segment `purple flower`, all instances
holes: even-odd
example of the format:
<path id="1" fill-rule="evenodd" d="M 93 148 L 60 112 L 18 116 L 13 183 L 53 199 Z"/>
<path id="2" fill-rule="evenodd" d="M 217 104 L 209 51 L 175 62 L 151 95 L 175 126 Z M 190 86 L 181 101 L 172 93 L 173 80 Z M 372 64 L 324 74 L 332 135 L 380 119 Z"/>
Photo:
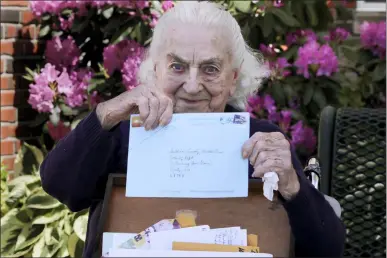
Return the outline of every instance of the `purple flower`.
<path id="1" fill-rule="evenodd" d="M 65 18 L 64 18 L 60 16 L 59 18 L 60 22 L 60 26 L 62 30 L 66 30 L 71 29 L 72 26 L 74 21 L 74 14 L 72 13 L 69 17 Z"/>
<path id="2" fill-rule="evenodd" d="M 69 77 L 70 82 L 71 80 L 71 85 L 64 90 L 63 88 L 60 93 L 64 93 L 65 97 L 65 103 L 70 107 L 78 107 L 84 105 L 84 104 L 87 99 L 87 88 L 91 79 L 92 75 L 92 74 L 89 70 L 85 69 L 81 69 L 77 71 L 74 71 L 76 70 L 70 72 Z"/>
<path id="3" fill-rule="evenodd" d="M 275 79 L 283 79 L 283 78 L 288 76 L 291 72 L 285 68 L 292 66 L 288 63 L 288 62 L 286 58 L 281 57 L 274 61 L 269 62 L 269 65 L 272 76 Z"/>
<path id="4" fill-rule="evenodd" d="M 273 2 L 273 6 L 276 7 L 281 7 L 285 5 L 284 2 L 284 0 L 274 0 Z"/>
<path id="5" fill-rule="evenodd" d="M 319 65 L 319 67 L 316 75 L 319 76 L 329 76 L 333 73 L 338 72 L 338 60 L 336 55 L 333 50 L 329 45 L 325 44 L 326 45 L 321 46 L 318 53 Z"/>
<path id="6" fill-rule="evenodd" d="M 123 82 L 127 90 L 130 90 L 137 86 L 137 73 L 143 57 L 144 51 L 143 47 L 139 45 L 137 47 L 130 49 L 132 50 L 123 65 L 123 67 L 121 71 L 122 73 Z"/>
<path id="7" fill-rule="evenodd" d="M 164 12 L 174 7 L 174 2 L 169 0 L 166 0 L 162 2 L 162 8 Z"/>
<path id="8" fill-rule="evenodd" d="M 59 68 L 71 68 L 77 65 L 79 61 L 80 54 L 80 50 L 71 36 L 68 36 L 66 39 L 62 40 L 57 36 L 47 42 L 46 50 L 45 53 L 46 61 Z"/>
<path id="9" fill-rule="evenodd" d="M 54 14 L 58 14 L 60 10 L 62 3 L 62 1 L 56 1 L 36 0 L 30 0 L 29 2 L 30 8 L 34 15 L 38 17 L 39 17 L 46 13 Z"/>
<path id="10" fill-rule="evenodd" d="M 278 121 L 278 115 L 276 111 L 278 109 L 276 108 L 274 99 L 269 95 L 265 94 L 263 97 L 258 95 L 252 96 L 249 97 L 247 103 L 248 101 L 247 111 L 251 113 L 254 118 L 256 114 L 259 117 L 263 117 L 267 112 L 268 116 L 268 119 L 274 122 Z"/>
<path id="11" fill-rule="evenodd" d="M 291 136 L 292 140 L 291 141 L 292 145 L 297 146 L 295 147 L 301 146 L 306 148 L 308 152 L 313 152 L 316 146 L 316 142 L 317 142 L 313 129 L 309 128 L 310 127 L 303 126 L 303 122 L 302 121 L 298 121 L 297 123 L 292 126 L 291 127 Z"/>
<path id="12" fill-rule="evenodd" d="M 297 43 L 298 44 L 304 44 L 304 42 L 308 42 L 315 41 L 317 40 L 317 36 L 312 30 L 308 29 L 304 30 L 296 30 L 298 31 L 288 33 L 286 37 L 286 45 L 290 46 Z"/>
<path id="13" fill-rule="evenodd" d="M 386 53 L 386 21 L 382 21 L 378 23 L 374 22 L 365 22 L 361 24 L 360 29 L 360 36 L 361 42 L 364 48 L 370 50 L 374 55 L 378 56 L 382 59 L 385 59 Z"/>
<path id="14" fill-rule="evenodd" d="M 340 28 L 340 27 L 330 31 L 328 36 L 327 34 L 324 38 L 327 41 L 335 41 L 339 43 L 340 43 L 347 39 L 350 33 L 346 30 L 344 28 Z"/>
<path id="15" fill-rule="evenodd" d="M 297 74 L 301 74 L 306 78 L 310 78 L 310 68 L 318 76 L 324 75 L 329 76 L 333 73 L 338 71 L 338 62 L 337 57 L 331 47 L 327 44 L 320 46 L 316 41 L 312 41 L 307 43 L 303 46 L 299 48 L 298 53 L 298 57 L 294 64 L 297 68 Z"/>
<path id="16" fill-rule="evenodd" d="M 29 85 L 29 93 L 30 93 L 29 97 L 28 102 L 33 108 L 39 112 L 48 112 L 46 113 L 52 112 L 54 107 L 53 103 L 55 95 L 56 85 L 56 80 L 59 74 L 55 67 L 48 63 L 42 70 L 40 74 L 35 74 L 34 79 L 34 83 Z"/>
<path id="17" fill-rule="evenodd" d="M 284 110 L 280 112 L 279 125 L 283 132 L 287 133 L 289 129 L 292 118 L 292 111 Z"/>
<path id="18" fill-rule="evenodd" d="M 117 70 L 120 71 L 123 67 L 124 62 L 131 56 L 136 54 L 142 47 L 140 44 L 135 41 L 131 40 L 123 40 L 116 44 L 105 47 L 103 54 L 104 64 L 105 69 L 106 69 L 108 74 L 111 75 Z"/>
<path id="19" fill-rule="evenodd" d="M 264 56 L 268 58 L 273 57 L 277 56 L 276 55 L 276 53 L 273 46 L 270 44 L 267 46 L 263 44 L 260 44 L 259 49 L 263 54 Z"/>

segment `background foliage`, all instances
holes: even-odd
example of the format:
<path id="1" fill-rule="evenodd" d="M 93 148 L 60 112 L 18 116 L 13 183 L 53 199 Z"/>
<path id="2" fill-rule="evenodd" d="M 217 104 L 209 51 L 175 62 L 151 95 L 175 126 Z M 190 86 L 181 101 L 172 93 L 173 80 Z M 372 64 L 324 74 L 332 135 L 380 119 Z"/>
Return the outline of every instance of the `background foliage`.
<path id="1" fill-rule="evenodd" d="M 42 256 L 79 256 L 85 233 L 87 211 L 72 213 L 64 206 L 43 192 L 40 183 L 38 169 L 45 154 L 100 102 L 112 98 L 125 91 L 137 86 L 136 72 L 146 48 L 150 43 L 152 29 L 161 15 L 174 5 L 174 1 L 144 1 L 86 0 L 82 1 L 30 1 L 32 9 L 40 26 L 40 37 L 47 41 L 44 63 L 36 70 L 27 69 L 25 78 L 31 81 L 29 102 L 40 114 L 33 126 L 41 126 L 43 134 L 48 134 L 52 140 L 43 142 L 39 148 L 24 144 L 15 165 L 16 171 L 21 176 L 8 183 L 2 167 L 1 200 L 1 253 L 18 257 L 30 254 Z M 302 161 L 315 154 L 319 113 L 326 105 L 376 108 L 385 106 L 386 87 L 385 38 L 385 23 L 364 23 L 361 28 L 361 35 L 353 35 L 341 28 L 335 28 L 331 12 L 333 8 L 341 17 L 350 17 L 350 12 L 344 5 L 347 1 L 335 1 L 335 6 L 328 6 L 325 0 L 261 1 L 219 1 L 239 21 L 244 37 L 252 48 L 260 50 L 271 69 L 271 75 L 264 83 L 258 94 L 250 97 L 247 109 L 254 117 L 271 120 L 288 134 Z"/>
<path id="2" fill-rule="evenodd" d="M 28 144 L 24 144 L 18 155 L 16 165 L 21 175 L 7 182 L 7 173 L 3 165 L 1 168 L 1 257 L 81 257 L 85 239 L 88 216 L 87 210 L 75 213 L 71 212 L 67 207 L 51 196 L 46 193 L 42 188 L 38 169 L 44 157 L 43 152 L 37 148 Z"/>

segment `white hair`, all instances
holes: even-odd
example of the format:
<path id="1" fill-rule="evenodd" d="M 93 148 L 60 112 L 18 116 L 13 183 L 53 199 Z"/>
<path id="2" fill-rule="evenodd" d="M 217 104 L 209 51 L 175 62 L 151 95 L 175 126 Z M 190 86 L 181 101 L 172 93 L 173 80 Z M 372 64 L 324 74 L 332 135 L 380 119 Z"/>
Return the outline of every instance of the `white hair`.
<path id="1" fill-rule="evenodd" d="M 159 54 L 165 39 L 165 32 L 174 24 L 191 24 L 207 26 L 219 28 L 223 32 L 229 32 L 233 64 L 234 68 L 240 68 L 239 75 L 235 92 L 228 101 L 228 104 L 239 110 L 245 110 L 248 96 L 257 92 L 263 79 L 268 76 L 268 69 L 259 53 L 252 50 L 246 43 L 242 36 L 240 27 L 234 17 L 220 5 L 208 2 L 186 1 L 182 1 L 162 15 L 153 31 L 152 41 L 148 50 L 147 56 L 140 66 L 138 76 L 140 81 L 144 82 L 154 77 L 154 61 Z"/>

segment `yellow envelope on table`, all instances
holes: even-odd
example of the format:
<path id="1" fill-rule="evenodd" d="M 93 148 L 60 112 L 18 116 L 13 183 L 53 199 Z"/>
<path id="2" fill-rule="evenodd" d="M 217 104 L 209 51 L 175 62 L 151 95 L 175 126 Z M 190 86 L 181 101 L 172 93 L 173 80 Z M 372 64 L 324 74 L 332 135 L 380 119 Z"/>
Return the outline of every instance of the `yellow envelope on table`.
<path id="1" fill-rule="evenodd" d="M 206 251 L 227 252 L 248 252 L 259 253 L 259 247 L 249 246 L 226 245 L 214 244 L 193 243 L 185 242 L 173 242 L 172 245 L 172 250 L 187 251 Z"/>
<path id="2" fill-rule="evenodd" d="M 247 237 L 247 245 L 250 246 L 257 247 L 258 245 L 258 235 L 254 234 L 249 234 Z"/>

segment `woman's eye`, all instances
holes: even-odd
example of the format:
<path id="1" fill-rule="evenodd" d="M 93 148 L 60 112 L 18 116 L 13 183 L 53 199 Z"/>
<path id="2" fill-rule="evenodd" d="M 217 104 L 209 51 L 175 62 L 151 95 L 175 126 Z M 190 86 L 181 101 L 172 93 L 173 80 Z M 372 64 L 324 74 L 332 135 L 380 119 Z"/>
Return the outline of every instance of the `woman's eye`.
<path id="1" fill-rule="evenodd" d="M 213 66 L 207 66 L 205 67 L 204 68 L 204 72 L 208 74 L 213 74 L 218 72 L 219 70 L 217 67 Z"/>
<path id="2" fill-rule="evenodd" d="M 176 63 L 174 63 L 170 66 L 174 71 L 179 72 L 183 72 L 184 70 L 184 65 Z"/>

